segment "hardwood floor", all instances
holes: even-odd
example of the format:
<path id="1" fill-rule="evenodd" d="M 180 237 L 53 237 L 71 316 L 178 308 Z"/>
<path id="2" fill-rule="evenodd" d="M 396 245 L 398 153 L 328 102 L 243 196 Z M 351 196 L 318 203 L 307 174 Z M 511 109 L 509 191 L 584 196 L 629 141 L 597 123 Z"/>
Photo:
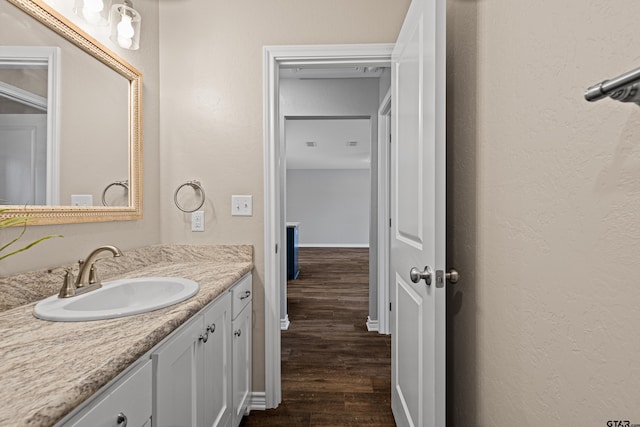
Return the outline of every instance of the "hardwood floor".
<path id="1" fill-rule="evenodd" d="M 390 404 L 391 371 L 390 367 L 391 337 L 367 331 L 365 323 L 368 315 L 368 249 L 300 248 L 300 277 L 288 283 L 288 309 L 291 325 L 288 331 L 282 331 L 282 391 L 283 401 L 278 408 L 265 411 L 254 411 L 242 421 L 241 427 L 268 426 L 288 427 L 293 426 L 333 427 L 342 426 L 395 427 Z"/>

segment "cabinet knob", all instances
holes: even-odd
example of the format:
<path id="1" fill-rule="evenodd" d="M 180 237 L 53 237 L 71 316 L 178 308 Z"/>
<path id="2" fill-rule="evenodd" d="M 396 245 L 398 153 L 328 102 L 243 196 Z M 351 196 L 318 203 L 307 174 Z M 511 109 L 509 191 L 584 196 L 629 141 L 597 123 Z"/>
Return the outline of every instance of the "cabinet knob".
<path id="1" fill-rule="evenodd" d="M 199 341 L 203 341 L 201 342 L 205 343 L 208 341 L 209 333 L 208 329 L 207 332 L 203 335 L 202 333 L 199 337 Z"/>
<path id="2" fill-rule="evenodd" d="M 207 331 L 211 333 L 214 333 L 216 329 L 216 325 L 217 324 L 213 323 L 207 327 Z"/>
<path id="3" fill-rule="evenodd" d="M 250 297 L 251 293 L 250 289 L 249 291 L 248 289 L 247 292 L 246 290 L 242 296 L 240 296 L 240 300 L 243 300 Z"/>
<path id="4" fill-rule="evenodd" d="M 239 329 L 235 331 L 234 334 L 235 336 L 240 337 L 241 335 L 241 330 Z"/>
<path id="5" fill-rule="evenodd" d="M 122 427 L 127 427 L 128 420 L 125 414 L 121 412 L 117 416 L 117 420 L 116 418 L 117 424 L 118 426 L 122 425 Z"/>

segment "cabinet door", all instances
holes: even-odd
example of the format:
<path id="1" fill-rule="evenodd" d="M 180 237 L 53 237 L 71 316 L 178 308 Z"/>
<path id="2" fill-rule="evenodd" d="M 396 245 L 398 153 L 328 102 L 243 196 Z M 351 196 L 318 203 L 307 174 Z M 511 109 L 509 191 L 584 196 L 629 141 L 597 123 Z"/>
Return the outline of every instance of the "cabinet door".
<path id="1" fill-rule="evenodd" d="M 231 394 L 232 390 L 231 373 L 231 296 L 227 294 L 204 312 L 204 325 L 207 342 L 202 344 L 201 363 L 202 374 L 199 378 L 201 385 L 201 400 L 199 404 L 202 409 L 201 413 L 203 420 L 198 424 L 205 427 L 217 427 L 228 426 L 231 420 L 232 412 L 232 406 Z"/>
<path id="2" fill-rule="evenodd" d="M 197 355 L 199 348 L 199 337 L 203 330 L 202 316 L 198 315 L 184 328 L 176 333 L 172 339 L 152 354 L 155 372 L 153 416 L 153 423 L 155 427 L 197 427 L 197 364 L 198 360 Z"/>
<path id="3" fill-rule="evenodd" d="M 248 304 L 233 322 L 233 381 L 234 385 L 233 390 L 233 406 L 234 412 L 233 425 L 238 426 L 242 418 L 248 407 L 251 387 L 251 345 L 252 339 L 251 334 L 252 320 L 252 304 Z"/>
<path id="4" fill-rule="evenodd" d="M 123 425 L 123 423 L 118 424 L 119 415 L 126 417 L 128 426 L 133 427 L 141 427 L 150 419 L 152 409 L 151 386 L 152 370 L 151 361 L 147 360 L 120 379 L 87 408 L 72 419 L 64 424 L 65 427 L 114 427 Z"/>

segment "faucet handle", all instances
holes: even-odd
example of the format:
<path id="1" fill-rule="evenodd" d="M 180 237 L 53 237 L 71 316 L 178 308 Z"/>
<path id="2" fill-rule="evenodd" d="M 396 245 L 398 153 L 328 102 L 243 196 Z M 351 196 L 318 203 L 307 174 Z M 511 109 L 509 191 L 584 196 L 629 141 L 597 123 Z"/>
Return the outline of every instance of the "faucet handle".
<path id="1" fill-rule="evenodd" d="M 75 281 L 75 287 L 78 289 L 82 288 L 85 285 L 81 283 L 80 284 L 81 272 L 82 272 L 85 261 L 86 260 L 81 259 L 79 260 L 78 261 L 78 275 Z"/>
<path id="2" fill-rule="evenodd" d="M 95 263 L 91 265 L 89 276 L 89 284 L 101 283 Z"/>
<path id="3" fill-rule="evenodd" d="M 71 267 L 63 269 L 65 270 L 65 274 L 62 287 L 58 295 L 59 298 L 66 298 L 70 297 L 75 296 L 76 292 L 76 288 L 74 278 Z"/>

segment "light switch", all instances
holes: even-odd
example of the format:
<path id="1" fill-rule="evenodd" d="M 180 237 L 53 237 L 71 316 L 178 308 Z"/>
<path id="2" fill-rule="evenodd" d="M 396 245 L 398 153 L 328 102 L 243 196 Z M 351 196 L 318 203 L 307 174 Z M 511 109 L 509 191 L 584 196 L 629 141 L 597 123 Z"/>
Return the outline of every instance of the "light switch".
<path id="1" fill-rule="evenodd" d="M 252 195 L 232 195 L 232 216 L 252 216 Z"/>

